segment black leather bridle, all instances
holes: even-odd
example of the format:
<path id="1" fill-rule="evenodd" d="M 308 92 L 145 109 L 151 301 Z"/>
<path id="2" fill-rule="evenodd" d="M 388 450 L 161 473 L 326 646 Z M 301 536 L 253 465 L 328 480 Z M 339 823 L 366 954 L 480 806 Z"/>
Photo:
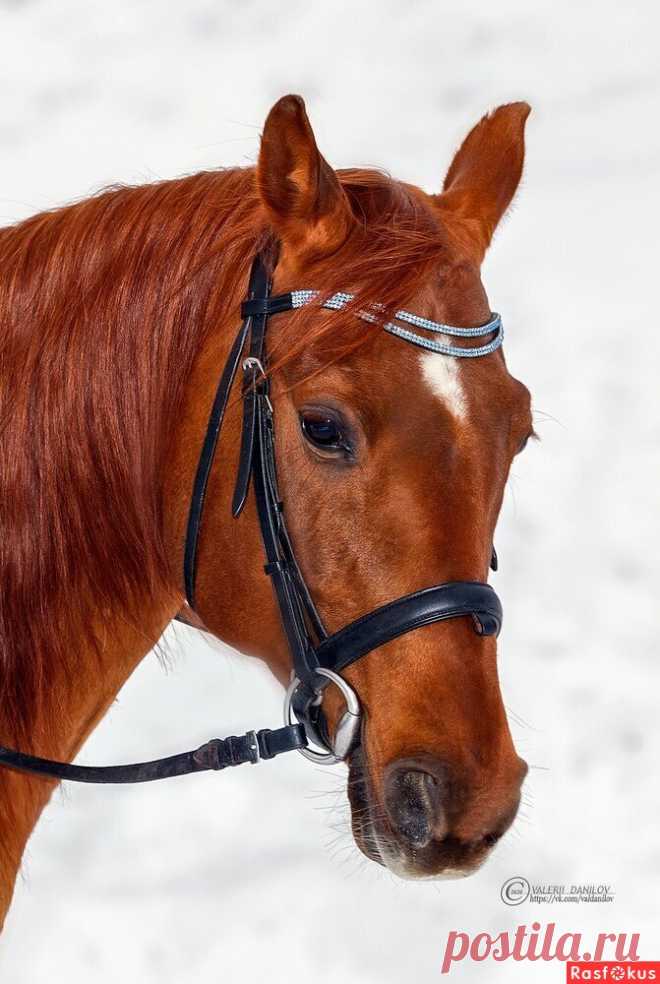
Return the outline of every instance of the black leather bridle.
<path id="1" fill-rule="evenodd" d="M 287 751 L 298 750 L 317 761 L 333 762 L 345 757 L 359 738 L 360 713 L 357 698 L 339 673 L 369 652 L 410 631 L 438 621 L 468 616 L 479 636 L 498 635 L 503 611 L 495 591 L 486 582 L 458 581 L 432 586 L 399 598 L 359 618 L 333 634 L 328 634 L 297 562 L 287 528 L 277 482 L 273 414 L 267 370 L 266 334 L 269 317 L 294 308 L 293 294 L 271 295 L 271 282 L 265 261 L 260 253 L 253 260 L 247 298 L 241 306 L 242 323 L 225 364 L 212 407 L 193 486 L 184 551 L 184 584 L 188 606 L 195 611 L 196 560 L 206 491 L 227 404 L 239 366 L 243 374 L 243 417 L 240 456 L 232 506 L 233 517 L 241 515 L 252 482 L 266 561 L 263 571 L 271 578 L 292 660 L 293 676 L 287 695 L 285 727 L 208 741 L 197 750 L 146 763 L 106 767 L 84 767 L 32 756 L 0 746 L 0 765 L 50 777 L 86 782 L 134 783 L 268 759 Z M 320 707 L 323 690 L 331 680 L 339 686 L 348 703 L 331 741 Z M 309 739 L 326 751 L 315 752 L 307 748 Z M 496 567 L 495 551 L 491 566 Z"/>

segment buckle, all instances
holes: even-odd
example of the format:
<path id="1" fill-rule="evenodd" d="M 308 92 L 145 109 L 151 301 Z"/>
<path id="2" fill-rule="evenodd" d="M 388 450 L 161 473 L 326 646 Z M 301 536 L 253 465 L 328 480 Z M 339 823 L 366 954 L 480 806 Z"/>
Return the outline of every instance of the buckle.
<path id="1" fill-rule="evenodd" d="M 267 380 L 267 376 L 262 361 L 256 357 L 251 356 L 245 358 L 242 364 L 243 371 L 246 372 L 252 369 L 258 371 L 260 380 Z"/>
<path id="2" fill-rule="evenodd" d="M 264 571 L 268 576 L 272 576 L 277 573 L 282 574 L 286 571 L 288 566 L 284 560 L 275 560 L 275 561 L 264 564 Z"/>
<path id="3" fill-rule="evenodd" d="M 251 371 L 255 373 L 252 384 L 255 388 L 260 387 L 256 392 L 257 397 L 261 397 L 265 402 L 269 412 L 269 418 L 273 416 L 273 407 L 268 394 L 269 380 L 261 360 L 256 357 L 250 356 L 243 360 L 242 367 L 245 374 Z"/>
<path id="4" fill-rule="evenodd" d="M 249 760 L 251 764 L 258 764 L 261 759 L 258 737 L 255 730 L 250 730 L 245 734 L 248 744 L 248 748 Z"/>

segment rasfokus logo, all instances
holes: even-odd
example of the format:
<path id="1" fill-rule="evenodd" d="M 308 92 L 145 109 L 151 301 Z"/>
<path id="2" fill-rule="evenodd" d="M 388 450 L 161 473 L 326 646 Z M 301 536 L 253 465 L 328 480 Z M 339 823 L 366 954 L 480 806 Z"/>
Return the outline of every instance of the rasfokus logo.
<path id="1" fill-rule="evenodd" d="M 608 962 L 567 963 L 566 974 L 567 984 L 571 982 L 616 982 L 645 982 L 660 981 L 660 962 L 640 962 L 627 964 Z"/>

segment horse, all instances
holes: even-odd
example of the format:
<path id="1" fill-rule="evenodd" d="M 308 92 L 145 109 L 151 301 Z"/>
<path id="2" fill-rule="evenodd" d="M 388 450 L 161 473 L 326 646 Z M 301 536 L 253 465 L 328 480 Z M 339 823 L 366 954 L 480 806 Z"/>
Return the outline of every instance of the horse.
<path id="1" fill-rule="evenodd" d="M 1 443 L 0 556 L 0 743 L 70 763 L 134 669 L 185 605 L 183 569 L 191 492 L 220 368 L 226 363 L 254 256 L 261 256 L 275 291 L 309 294 L 305 303 L 277 315 L 269 332 L 268 402 L 274 409 L 278 486 L 299 568 L 328 631 L 436 582 L 483 582 L 487 579 L 495 527 L 511 462 L 534 434 L 529 390 L 509 373 L 499 341 L 461 359 L 450 335 L 464 333 L 467 351 L 495 324 L 479 272 L 483 257 L 517 189 L 523 169 L 527 103 L 505 104 L 482 118 L 458 148 L 439 192 L 430 194 L 372 168 L 332 169 L 320 153 L 301 97 L 289 95 L 276 102 L 265 120 L 257 166 L 214 170 L 142 186 L 119 186 L 0 230 Z M 478 869 L 515 818 L 527 767 L 514 748 L 499 687 L 495 633 L 476 633 L 469 617 L 451 617 L 386 639 L 344 669 L 340 682 L 360 700 L 361 732 L 345 751 L 354 840 L 364 855 L 406 878 L 463 876 Z M 213 465 L 209 467 L 196 555 L 195 605 L 185 617 L 244 654 L 261 659 L 285 687 L 293 666 L 277 602 L 264 569 L 256 494 L 250 489 L 238 521 L 232 517 L 233 481 L 241 449 L 242 393 L 229 397 Z M 7 913 L 27 839 L 58 782 L 0 767 L 0 913 Z M 331 684 L 316 696 L 331 739 L 338 734 L 344 704 L 341 690 Z M 406 344 L 405 330 L 384 331 L 404 308 L 418 313 L 418 344 Z M 429 341 L 428 329 L 441 331 L 441 343 Z M 339 291 L 348 303 L 326 304 Z"/>

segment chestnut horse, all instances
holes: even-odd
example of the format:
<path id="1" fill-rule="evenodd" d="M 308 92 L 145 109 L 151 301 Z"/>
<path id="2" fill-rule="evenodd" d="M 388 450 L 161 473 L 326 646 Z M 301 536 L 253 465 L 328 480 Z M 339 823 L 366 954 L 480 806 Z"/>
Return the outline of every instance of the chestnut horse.
<path id="1" fill-rule="evenodd" d="M 432 196 L 371 169 L 333 170 L 320 155 L 300 97 L 286 96 L 266 119 L 257 168 L 219 170 L 142 187 L 120 187 L 0 231 L 1 471 L 0 744 L 69 762 L 183 603 L 182 555 L 191 487 L 217 379 L 234 335 L 252 258 L 267 243 L 278 243 L 274 291 L 303 287 L 350 292 L 387 313 L 403 307 L 438 321 L 466 327 L 489 323 L 490 307 L 480 279 L 480 262 L 520 182 L 527 104 L 506 104 L 481 120 L 457 151 L 439 194 Z M 532 433 L 529 392 L 507 370 L 501 348 L 482 358 L 460 359 L 415 348 L 352 313 L 311 306 L 275 318 L 269 344 L 280 483 L 295 551 L 324 621 L 331 631 L 394 598 L 441 581 L 486 580 L 495 525 L 512 459 Z M 349 757 L 349 787 L 355 840 L 364 853 L 405 877 L 468 873 L 478 866 L 515 817 L 526 767 L 514 750 L 498 684 L 495 638 L 478 637 L 464 617 L 419 628 L 368 654 L 344 672 L 361 702 L 366 721 L 360 745 Z M 207 493 L 198 557 L 196 608 L 206 629 L 240 651 L 263 659 L 283 684 L 291 672 L 289 656 L 263 559 L 253 496 L 237 522 L 230 515 L 241 419 L 238 399 L 228 409 Z M 56 783 L 0 768 L 0 912 L 5 915 L 28 837 Z M 350 435 L 350 450 L 314 437 L 315 429 Z M 323 704 L 332 729 L 342 702 L 330 686 Z M 422 823 L 425 843 L 412 834 Z"/>

